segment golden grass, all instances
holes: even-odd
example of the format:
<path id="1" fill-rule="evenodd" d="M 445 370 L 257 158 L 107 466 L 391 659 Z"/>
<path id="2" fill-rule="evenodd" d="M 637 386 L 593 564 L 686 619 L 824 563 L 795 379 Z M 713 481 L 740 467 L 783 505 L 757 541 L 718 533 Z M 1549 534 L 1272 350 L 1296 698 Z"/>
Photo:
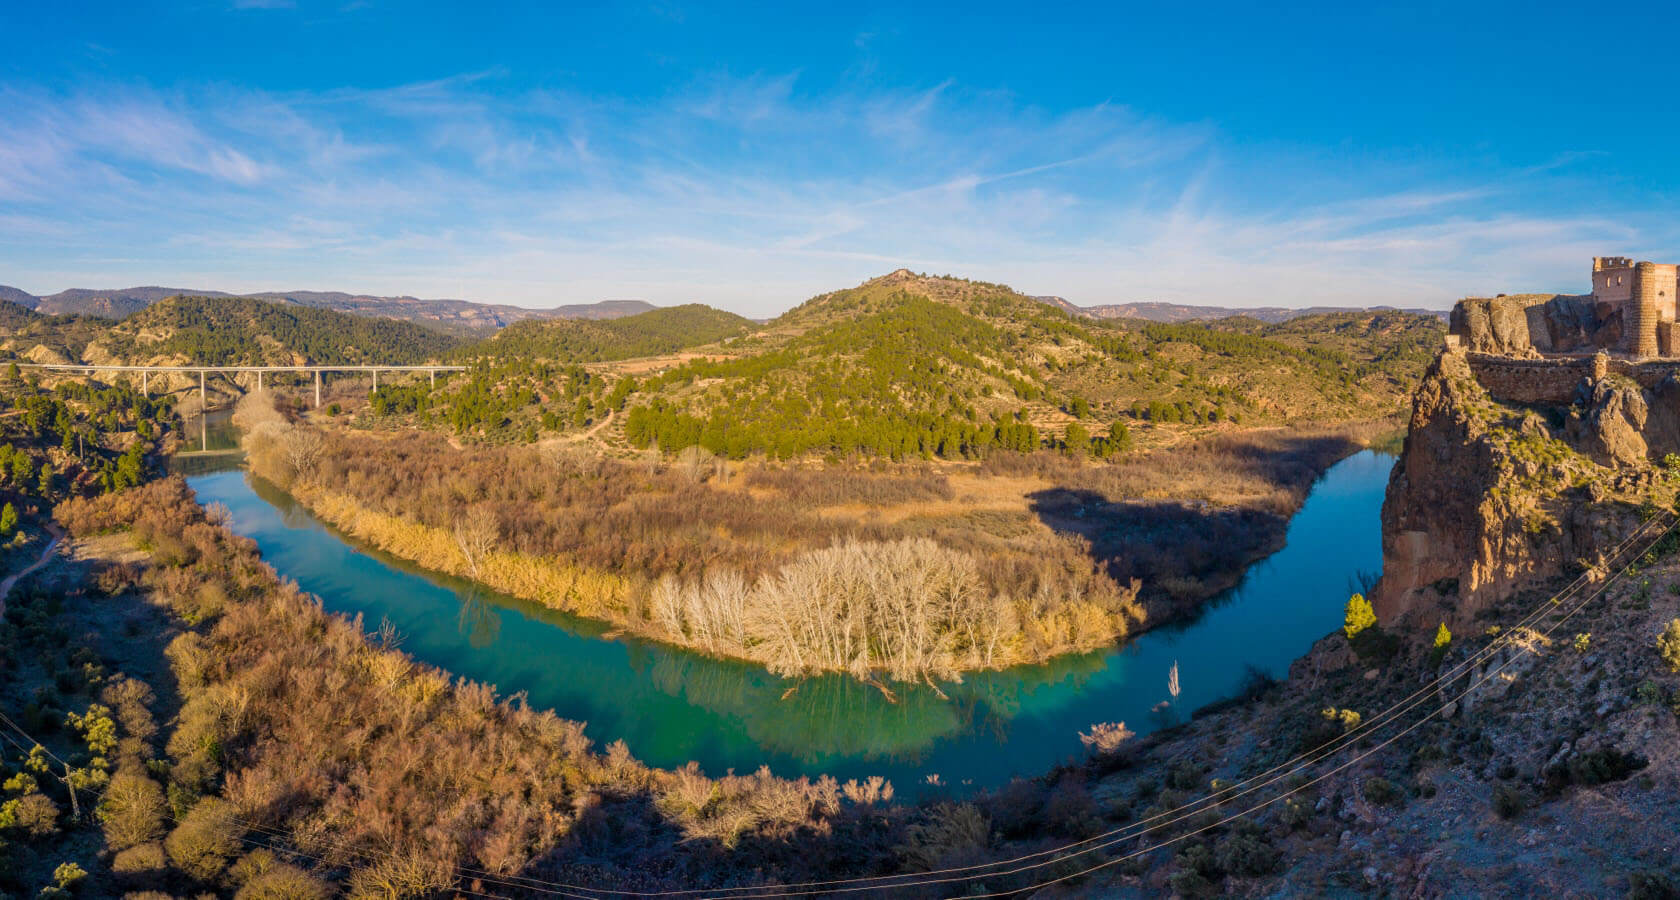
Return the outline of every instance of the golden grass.
<path id="1" fill-rule="evenodd" d="M 487 554 L 476 574 L 450 532 L 362 508 L 352 497 L 303 484 L 293 485 L 293 496 L 323 519 L 361 541 L 428 569 L 475 580 L 497 591 L 571 614 L 628 624 L 630 586 L 625 578 L 614 574 L 598 572 L 546 558 L 499 550 Z"/>

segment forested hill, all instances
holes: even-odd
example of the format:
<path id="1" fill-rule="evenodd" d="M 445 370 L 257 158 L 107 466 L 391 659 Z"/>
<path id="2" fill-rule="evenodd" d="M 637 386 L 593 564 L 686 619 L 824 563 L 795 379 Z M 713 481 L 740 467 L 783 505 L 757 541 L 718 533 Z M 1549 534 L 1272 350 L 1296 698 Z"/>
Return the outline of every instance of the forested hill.
<path id="1" fill-rule="evenodd" d="M 605 323 L 544 323 L 512 326 L 503 335 L 459 351 L 479 363 L 467 379 L 453 379 L 436 393 L 392 386 L 378 400 L 378 413 L 447 421 L 460 433 L 537 441 L 546 433 L 585 430 L 610 442 L 675 451 L 695 444 L 724 455 L 876 454 L 975 458 L 997 448 L 1024 450 L 1062 446 L 1106 455 L 1137 437 L 1137 426 L 1327 423 L 1399 414 L 1445 328 L 1435 318 L 1392 311 L 1304 317 L 1276 327 L 1249 320 L 1177 325 L 1078 318 L 1000 285 L 899 272 L 816 297 L 761 327 L 703 307 L 676 308 Z M 611 413 L 620 413 L 607 431 L 594 427 Z"/>
<path id="2" fill-rule="evenodd" d="M 411 322 L 352 315 L 330 310 L 272 303 L 246 297 L 170 297 L 126 318 L 92 343 L 85 355 L 131 362 L 166 360 L 216 365 L 285 364 L 354 364 L 369 363 L 412 364 L 441 359 L 461 341 Z"/>
<path id="3" fill-rule="evenodd" d="M 733 344 L 728 358 L 690 361 L 644 382 L 625 422 L 625 436 L 631 444 L 672 449 L 695 443 L 731 456 L 760 451 L 786 456 L 815 451 L 974 457 L 997 445 L 1018 450 L 1065 443 L 1109 453 L 1130 423 L 1279 423 L 1379 417 L 1399 412 L 1428 359 L 1416 348 L 1438 346 L 1443 326 L 1434 318 L 1395 312 L 1309 317 L 1255 331 L 1242 322 L 1229 327 L 1095 321 L 1076 317 L 1000 285 L 898 271 L 855 288 L 820 295 L 773 321 L 758 335 Z"/>
<path id="4" fill-rule="evenodd" d="M 669 353 L 686 348 L 705 345 L 746 334 L 757 326 L 751 320 L 698 303 L 657 309 L 611 320 L 529 320 L 513 323 L 493 337 L 462 349 L 458 355 L 469 358 L 526 358 L 568 363 L 611 361 Z"/>

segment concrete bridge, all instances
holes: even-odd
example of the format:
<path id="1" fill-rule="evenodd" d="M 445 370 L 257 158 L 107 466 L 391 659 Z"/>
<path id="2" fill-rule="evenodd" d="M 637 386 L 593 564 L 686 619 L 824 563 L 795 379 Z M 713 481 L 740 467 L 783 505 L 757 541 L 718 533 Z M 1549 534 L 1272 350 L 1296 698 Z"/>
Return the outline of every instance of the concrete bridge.
<path id="1" fill-rule="evenodd" d="M 373 390 L 377 390 L 378 372 L 427 372 L 434 387 L 437 373 L 465 371 L 467 367 L 459 365 L 358 365 L 230 366 L 106 365 L 74 364 L 40 364 L 18 363 L 20 368 L 76 374 L 80 373 L 90 375 L 96 372 L 140 373 L 143 394 L 149 397 L 149 374 L 200 374 L 201 402 L 207 407 L 206 381 L 208 373 L 256 373 L 258 390 L 262 390 L 264 374 L 272 372 L 314 373 L 315 407 L 320 407 L 322 373 L 371 373 Z"/>

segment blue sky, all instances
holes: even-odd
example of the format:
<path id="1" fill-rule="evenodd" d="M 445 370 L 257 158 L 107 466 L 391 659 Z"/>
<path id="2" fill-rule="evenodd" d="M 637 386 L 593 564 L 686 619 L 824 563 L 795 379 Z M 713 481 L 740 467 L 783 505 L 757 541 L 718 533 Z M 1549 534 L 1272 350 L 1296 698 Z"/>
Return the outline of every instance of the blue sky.
<path id="1" fill-rule="evenodd" d="M 1444 307 L 1463 294 L 1522 290 L 1581 291 L 1594 253 L 1675 260 L 1678 123 L 1667 113 L 1635 134 L 1631 108 L 1675 109 L 1676 69 L 1661 52 L 1637 53 L 1638 35 L 1674 34 L 1680 13 L 1622 7 L 1603 23 L 1570 6 L 1415 4 L 1402 9 L 1340 3 L 1266 10 L 1254 4 L 1105 4 L 1041 11 L 1020 3 L 934 6 L 664 3 L 596 6 L 206 0 L 188 4 L 3 4 L 0 29 L 0 281 L 35 293 L 147 283 L 230 290 L 330 289 L 544 305 L 633 296 L 663 304 L 700 301 L 759 316 L 901 266 L 991 280 L 1088 304 L 1145 300 L 1234 305 L 1385 304 Z"/>

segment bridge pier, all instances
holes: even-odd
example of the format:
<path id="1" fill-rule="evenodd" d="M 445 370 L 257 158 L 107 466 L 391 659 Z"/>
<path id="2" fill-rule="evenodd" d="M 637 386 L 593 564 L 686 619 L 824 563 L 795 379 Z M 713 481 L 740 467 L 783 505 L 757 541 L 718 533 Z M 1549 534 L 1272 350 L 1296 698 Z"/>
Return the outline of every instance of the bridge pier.
<path id="1" fill-rule="evenodd" d="M 378 382 L 377 377 L 378 371 L 375 367 L 372 371 L 372 392 L 377 392 L 378 388 Z"/>
<path id="2" fill-rule="evenodd" d="M 315 403 L 315 408 L 319 409 L 321 402 L 321 391 L 322 373 L 318 368 L 314 373 Z"/>
<path id="3" fill-rule="evenodd" d="M 207 403 L 206 370 L 200 370 L 201 392 L 201 415 L 206 412 L 208 408 Z"/>
<path id="4" fill-rule="evenodd" d="M 259 394 L 263 391 L 263 371 L 259 369 L 257 372 L 257 390 Z"/>
<path id="5" fill-rule="evenodd" d="M 149 370 L 142 369 L 142 384 L 143 396 L 149 399 Z"/>
<path id="6" fill-rule="evenodd" d="M 430 387 L 435 390 L 436 368 L 428 370 L 430 378 Z"/>

